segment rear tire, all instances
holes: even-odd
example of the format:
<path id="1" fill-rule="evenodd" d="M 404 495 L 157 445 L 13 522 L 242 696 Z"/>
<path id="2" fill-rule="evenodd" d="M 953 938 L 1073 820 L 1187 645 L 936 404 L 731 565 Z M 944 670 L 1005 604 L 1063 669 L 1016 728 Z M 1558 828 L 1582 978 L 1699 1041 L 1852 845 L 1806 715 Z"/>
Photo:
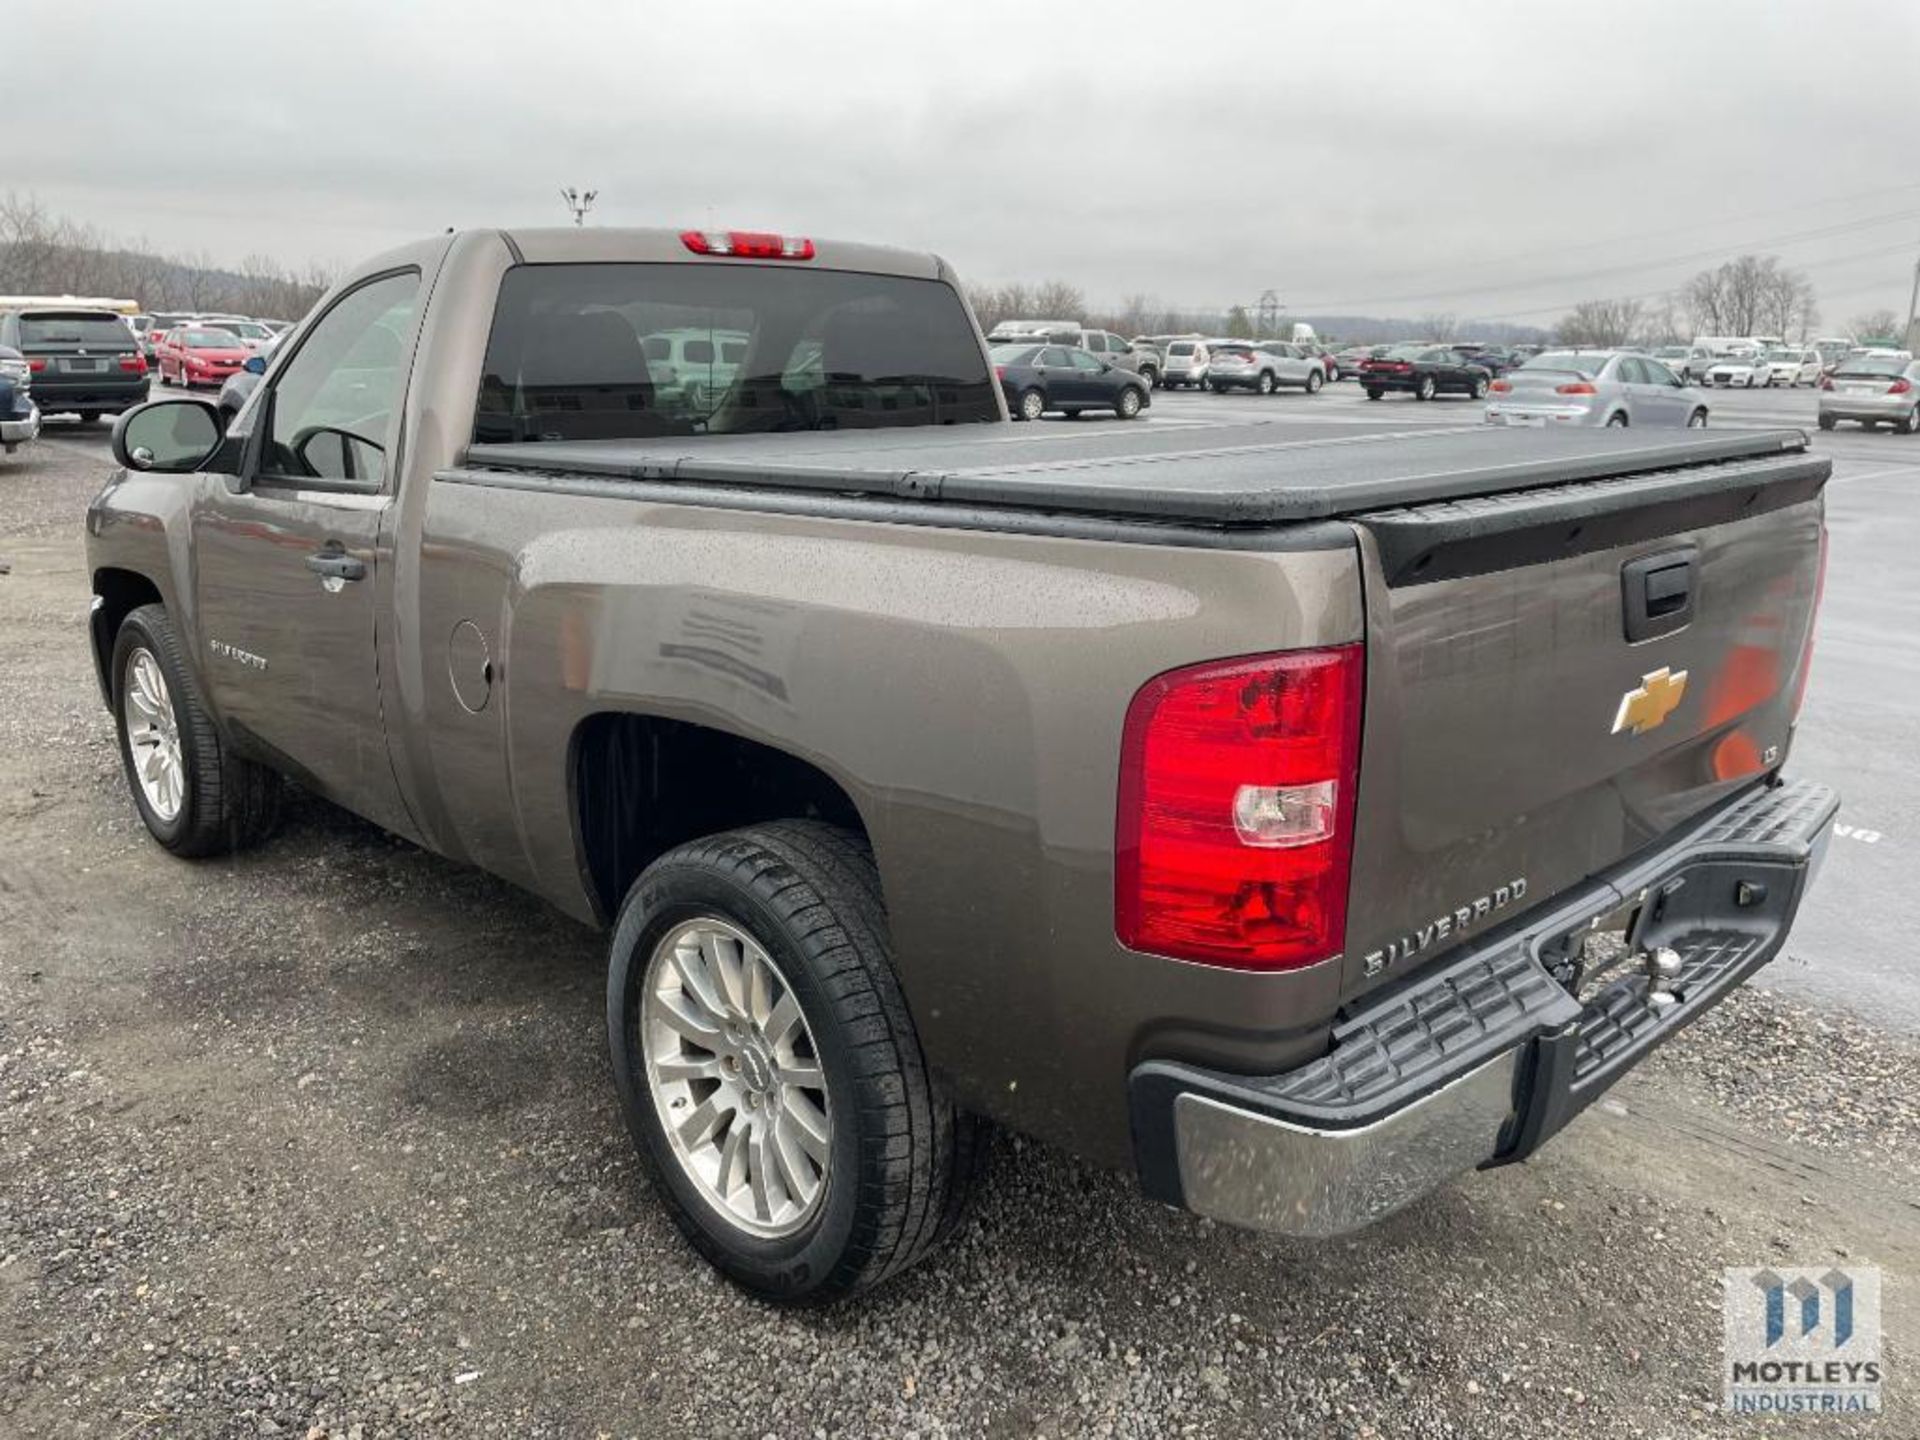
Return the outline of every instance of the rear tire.
<path id="1" fill-rule="evenodd" d="M 1420 401 L 1430 401 L 1434 399 L 1437 393 L 1437 384 L 1432 376 L 1423 376 L 1417 383 L 1415 391 L 1415 398 Z"/>
<path id="2" fill-rule="evenodd" d="M 1377 388 L 1368 388 L 1366 391 L 1366 398 L 1370 401 L 1378 401 L 1382 400 L 1384 392 Z"/>
<path id="3" fill-rule="evenodd" d="M 1262 371 L 1257 378 L 1255 386 L 1257 393 L 1262 396 L 1271 396 L 1276 388 L 1273 373 L 1266 371 Z"/>
<path id="4" fill-rule="evenodd" d="M 1833 416 L 1821 415 L 1817 421 L 1818 428 L 1824 431 L 1833 431 L 1836 427 L 1837 422 Z"/>
<path id="5" fill-rule="evenodd" d="M 1160 388 L 1159 372 L 1151 366 L 1142 367 L 1139 373 L 1150 390 Z"/>
<path id="6" fill-rule="evenodd" d="M 637 880 L 623 905 L 609 954 L 608 1022 L 615 1077 L 628 1126 L 657 1190 L 693 1247 L 728 1278 L 757 1295 L 789 1303 L 822 1304 L 873 1286 L 913 1264 L 953 1232 L 963 1218 L 986 1152 L 985 1123 L 956 1109 L 941 1080 L 928 1069 L 893 968 L 879 876 L 864 838 L 816 821 L 781 821 L 736 830 L 685 844 L 656 860 Z M 733 1188 L 734 1204 L 771 1214 L 769 1185 L 751 1185 L 751 1168 L 768 1163 L 781 1195 L 796 1209 L 795 1163 L 809 1164 L 820 1188 L 811 1204 L 783 1224 L 759 1225 L 721 1200 L 713 1177 L 683 1155 L 688 1146 L 728 1140 L 736 1124 L 747 1138 L 736 1161 L 750 1173 Z M 753 988 L 746 946 L 721 939 L 714 959 L 686 939 L 715 920 L 760 950 L 797 1012 L 778 1033 L 772 982 Z M 680 1001 L 672 1009 L 714 1014 L 711 1046 L 659 1021 L 661 985 Z M 698 1141 L 670 1140 L 662 1117 L 687 1105 L 705 1084 L 714 1084 L 695 1108 L 713 1105 Z M 681 1062 L 711 1051 L 713 1074 L 677 1085 L 649 1056 L 651 1045 Z M 740 1108 L 747 1084 L 719 1078 L 737 1043 L 737 1062 L 725 1072 L 763 1085 L 752 1111 Z M 800 1160 L 802 1117 L 818 1117 L 806 1133 L 826 1137 Z M 826 1104 L 805 1109 L 789 1100 L 794 1089 L 822 1094 Z M 812 1061 L 809 1082 L 786 1084 Z M 766 1149 L 754 1149 L 754 1136 L 771 1131 Z"/>
<path id="7" fill-rule="evenodd" d="M 1606 428 L 1627 428 L 1629 424 L 1629 416 L 1623 411 L 1616 411 L 1606 420 Z"/>
<path id="8" fill-rule="evenodd" d="M 1703 408 L 1697 408 L 1690 414 L 1686 428 L 1693 429 L 1703 429 L 1708 427 L 1708 411 Z"/>
<path id="9" fill-rule="evenodd" d="M 114 641 L 111 667 L 116 725 L 126 779 L 137 809 L 152 836 L 165 848 L 181 857 L 201 857 L 246 848 L 264 839 L 278 822 L 283 794 L 281 778 L 267 768 L 228 754 L 193 675 L 184 664 L 170 619 L 163 605 L 153 604 L 136 608 L 124 619 Z M 155 764 L 154 750 L 170 751 L 178 772 L 177 799 L 172 806 L 150 795 L 141 778 L 142 769 Z M 155 687 L 149 665 L 156 667 L 161 684 Z M 145 686 L 134 678 L 137 669 L 144 673 Z"/>

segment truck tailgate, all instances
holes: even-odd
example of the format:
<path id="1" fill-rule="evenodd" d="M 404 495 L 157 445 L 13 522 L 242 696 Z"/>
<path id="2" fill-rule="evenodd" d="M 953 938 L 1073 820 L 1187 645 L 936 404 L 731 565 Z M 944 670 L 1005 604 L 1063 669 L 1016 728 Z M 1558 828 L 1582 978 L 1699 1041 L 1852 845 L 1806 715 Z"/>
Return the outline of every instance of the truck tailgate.
<path id="1" fill-rule="evenodd" d="M 1783 762 L 1805 670 L 1823 555 L 1824 460 L 1799 452 L 1385 510 L 1357 516 L 1368 601 L 1368 680 L 1343 991 L 1349 996 L 1388 983 L 1641 849 Z"/>

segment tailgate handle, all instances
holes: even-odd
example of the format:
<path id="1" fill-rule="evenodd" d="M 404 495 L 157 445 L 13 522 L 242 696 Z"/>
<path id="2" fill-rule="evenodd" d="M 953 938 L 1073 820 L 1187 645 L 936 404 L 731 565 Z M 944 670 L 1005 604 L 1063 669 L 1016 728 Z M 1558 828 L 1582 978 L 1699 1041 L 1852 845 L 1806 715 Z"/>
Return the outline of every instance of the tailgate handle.
<path id="1" fill-rule="evenodd" d="M 1693 617 L 1697 588 L 1698 547 L 1686 547 L 1632 560 L 1622 568 L 1622 585 L 1625 634 L 1631 644 L 1682 629 Z"/>

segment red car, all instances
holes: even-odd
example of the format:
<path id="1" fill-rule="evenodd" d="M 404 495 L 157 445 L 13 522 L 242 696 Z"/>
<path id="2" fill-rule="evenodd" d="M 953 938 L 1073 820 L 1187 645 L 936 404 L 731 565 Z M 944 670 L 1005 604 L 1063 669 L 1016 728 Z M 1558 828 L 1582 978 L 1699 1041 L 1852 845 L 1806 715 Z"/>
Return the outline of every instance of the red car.
<path id="1" fill-rule="evenodd" d="M 231 333 L 210 327 L 178 326 L 164 335 L 156 344 L 160 379 L 187 389 L 200 385 L 218 385 L 241 368 L 251 352 L 239 338 Z"/>

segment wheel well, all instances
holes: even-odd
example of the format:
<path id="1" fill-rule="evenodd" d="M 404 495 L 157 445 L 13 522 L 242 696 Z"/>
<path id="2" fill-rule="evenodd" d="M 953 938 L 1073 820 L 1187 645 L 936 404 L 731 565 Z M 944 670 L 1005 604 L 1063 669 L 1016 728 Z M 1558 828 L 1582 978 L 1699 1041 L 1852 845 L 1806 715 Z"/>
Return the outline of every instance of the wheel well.
<path id="1" fill-rule="evenodd" d="M 575 730 L 571 750 L 575 826 L 581 861 L 602 917 L 612 920 L 638 874 L 663 852 L 689 840 L 744 825 L 774 819 L 817 818 L 865 834 L 865 826 L 851 798 L 836 780 L 813 764 L 773 747 L 697 724 L 630 713 L 605 713 L 587 717 Z"/>
<path id="2" fill-rule="evenodd" d="M 162 595 L 150 579 L 136 572 L 115 568 L 104 568 L 95 572 L 92 579 L 93 591 L 100 603 L 92 613 L 90 629 L 96 667 L 103 695 L 110 704 L 112 700 L 109 673 L 114 642 L 121 624 L 132 610 L 146 604 L 162 602 Z"/>

